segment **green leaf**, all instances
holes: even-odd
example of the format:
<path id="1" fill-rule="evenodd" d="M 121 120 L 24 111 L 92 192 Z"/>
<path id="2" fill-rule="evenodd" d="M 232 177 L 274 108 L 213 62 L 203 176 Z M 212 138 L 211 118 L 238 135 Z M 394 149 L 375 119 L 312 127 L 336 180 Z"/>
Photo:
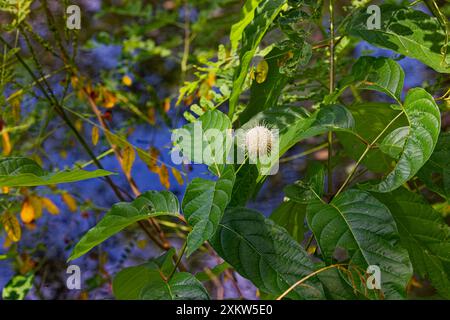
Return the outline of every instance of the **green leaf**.
<path id="1" fill-rule="evenodd" d="M 68 260 L 73 260 L 78 258 L 86 253 L 99 244 L 128 226 L 138 221 L 163 215 L 176 216 L 180 216 L 180 209 L 178 200 L 176 196 L 170 192 L 166 191 L 156 192 L 158 191 L 148 191 L 138 197 L 130 203 L 121 202 L 114 205 L 97 224 L 84 235 L 74 248 Z"/>
<path id="2" fill-rule="evenodd" d="M 313 232 L 326 264 L 332 264 L 338 252 L 344 252 L 349 264 L 356 266 L 365 271 L 369 265 L 376 265 L 380 267 L 381 273 L 381 288 L 386 298 L 391 299 L 403 298 L 405 294 L 405 288 L 412 275 L 412 269 L 407 252 L 399 246 L 399 238 L 396 225 L 387 207 L 365 191 L 357 190 L 349 190 L 334 198 L 329 204 L 317 200 L 309 204 L 307 208 L 307 218 L 308 224 Z"/>
<path id="3" fill-rule="evenodd" d="M 303 241 L 305 236 L 304 235 L 308 229 L 306 228 L 305 224 L 306 208 L 306 204 L 299 203 L 291 200 L 288 200 L 283 202 L 274 210 L 270 216 L 270 219 L 280 226 L 286 229 L 289 235 L 299 243 Z"/>
<path id="4" fill-rule="evenodd" d="M 381 28 L 371 30 L 367 29 L 367 21 L 370 15 L 367 13 L 365 8 L 355 13 L 350 22 L 346 25 L 347 32 L 351 35 L 357 36 L 376 46 L 389 49 L 406 56 L 419 60 L 432 68 L 438 72 L 445 73 L 450 73 L 450 56 L 447 55 L 445 63 L 440 49 L 444 46 L 445 40 L 445 33 L 443 28 L 437 19 L 422 12 L 411 9 L 401 8 L 390 5 L 381 5 Z"/>
<path id="5" fill-rule="evenodd" d="M 34 279 L 34 273 L 29 273 L 25 275 L 15 275 L 5 286 L 2 291 L 2 300 L 23 300 L 26 296 L 30 289 L 32 288 Z"/>
<path id="6" fill-rule="evenodd" d="M 247 202 L 253 195 L 255 191 L 256 187 L 255 181 L 258 178 L 259 172 L 256 165 L 246 163 L 237 171 L 232 193 L 231 200 L 229 204 L 230 207 L 245 206 Z"/>
<path id="7" fill-rule="evenodd" d="M 240 64 L 235 71 L 231 95 L 229 105 L 229 116 L 233 115 L 237 105 L 239 97 L 243 89 L 245 80 L 253 57 L 261 41 L 274 20 L 288 0 L 262 0 L 254 12 L 254 17 L 250 23 L 246 26 L 242 36 L 242 44 L 239 55 L 240 60 Z"/>
<path id="8" fill-rule="evenodd" d="M 412 193 L 402 187 L 390 193 L 386 194 L 374 193 L 375 197 L 389 208 L 397 224 L 401 239 L 402 244 L 408 251 L 413 265 L 414 271 L 422 277 L 429 279 L 442 297 L 446 299 L 450 299 L 450 228 L 445 222 L 437 211 L 436 211 L 419 195 Z"/>
<path id="9" fill-rule="evenodd" d="M 151 279 L 142 290 L 140 295 L 140 299 L 147 300 L 209 300 L 209 296 L 208 293 L 199 280 L 196 279 L 192 274 L 184 272 L 180 272 L 175 274 L 168 282 L 163 280 L 161 277 Z"/>
<path id="10" fill-rule="evenodd" d="M 220 177 L 215 181 L 207 180 L 200 178 L 194 178 L 187 187 L 185 195 L 182 204 L 183 212 L 186 217 L 189 224 L 193 226 L 193 230 L 189 233 L 187 240 L 187 257 L 191 254 L 203 244 L 203 242 L 209 240 L 216 230 L 219 223 L 222 218 L 225 209 L 230 201 L 235 177 L 233 166 L 227 166 Z"/>
<path id="11" fill-rule="evenodd" d="M 289 236 L 285 229 L 278 226 L 270 220 L 265 218 L 258 212 L 240 207 L 227 209 L 217 231 L 211 241 L 212 246 L 221 257 L 231 265 L 240 274 L 251 281 L 262 291 L 276 296 L 280 295 L 296 282 L 314 271 L 315 267 L 302 247 L 293 239 Z M 286 296 L 293 299 L 318 299 L 323 298 L 322 287 L 314 277 L 306 281 L 307 286 L 298 286 Z"/>
<path id="12" fill-rule="evenodd" d="M 87 171 L 79 169 L 69 170 L 52 173 L 45 172 L 36 162 L 30 159 L 21 157 L 9 157 L 7 158 L 0 158 L 0 187 L 28 187 L 50 185 L 80 181 L 111 175 L 113 173 L 103 170 Z"/>
<path id="13" fill-rule="evenodd" d="M 431 95 L 421 88 L 414 88 L 409 91 L 404 102 L 403 111 L 406 115 L 409 123 L 409 131 L 405 141 L 403 150 L 397 163 L 394 169 L 389 173 L 385 179 L 378 183 L 373 185 L 366 184 L 364 187 L 371 191 L 384 192 L 388 192 L 394 190 L 413 177 L 428 160 L 432 153 L 437 142 L 441 125 L 440 113 L 439 109 Z"/>
<path id="14" fill-rule="evenodd" d="M 391 59 L 383 57 L 376 57 L 364 56 L 359 58 L 352 68 L 351 76 L 344 80 L 342 85 L 345 87 L 346 84 L 355 83 L 359 88 L 383 92 L 397 101 L 400 101 L 404 83 L 405 74 L 401 66 L 395 61 Z"/>
<path id="15" fill-rule="evenodd" d="M 448 200 L 450 197 L 450 168 L 449 164 L 450 144 L 450 132 L 440 134 L 435 150 L 428 161 L 417 174 L 420 180 L 424 182 L 429 189 L 437 193 Z"/>
<path id="16" fill-rule="evenodd" d="M 230 38 L 231 46 L 232 50 L 236 50 L 242 37 L 242 35 L 246 27 L 253 21 L 256 9 L 262 0 L 247 0 L 244 5 L 242 9 L 241 15 L 241 19 L 231 27 Z"/>
<path id="17" fill-rule="evenodd" d="M 268 64 L 268 73 L 265 81 L 261 83 L 254 81 L 251 86 L 250 91 L 250 99 L 248 104 L 245 109 L 239 117 L 240 123 L 245 123 L 252 117 L 259 112 L 276 106 L 282 90 L 290 78 L 280 72 L 280 67 L 288 54 L 288 49 L 281 50 L 275 46 L 265 58 Z"/>
<path id="18" fill-rule="evenodd" d="M 355 122 L 355 130 L 363 139 L 369 143 L 373 141 L 386 126 L 398 115 L 400 111 L 391 108 L 390 104 L 375 102 L 377 103 L 364 103 L 352 105 L 347 107 L 351 112 Z M 393 158 L 383 152 L 378 148 L 370 150 L 362 162 L 363 165 L 373 172 L 389 172 L 392 168 Z M 343 146 L 346 154 L 351 158 L 357 161 L 366 149 L 366 144 L 353 135 L 345 132 L 337 132 L 337 136 L 340 142 Z M 402 116 L 390 126 L 394 129 L 408 124 L 406 117 Z M 385 132 L 379 139 L 383 139 L 389 132 Z"/>
<path id="19" fill-rule="evenodd" d="M 163 255 L 144 264 L 123 269 L 115 275 L 112 284 L 113 293 L 116 299 L 123 300 L 135 300 L 139 299 L 142 289 L 153 279 L 161 278 L 161 275 L 168 277 L 174 266 L 172 261 L 175 251 L 176 250 L 172 248 Z"/>
<path id="20" fill-rule="evenodd" d="M 156 300 L 205 300 L 209 299 L 208 293 L 199 281 L 192 275 L 188 273 L 175 273 L 169 281 L 168 279 L 174 267 L 173 260 L 175 249 L 172 248 L 161 256 L 146 263 L 141 265 L 123 269 L 114 277 L 113 284 L 113 292 L 116 299 L 127 300 L 147 299 Z"/>
<path id="21" fill-rule="evenodd" d="M 225 163 L 226 158 L 228 151 L 231 146 L 231 139 L 225 139 L 230 135 L 228 131 L 231 127 L 231 122 L 227 116 L 218 110 L 211 110 L 206 112 L 193 123 L 189 123 L 181 128 L 174 130 L 174 134 L 172 137 L 175 147 L 174 152 L 181 151 L 183 156 L 195 163 L 202 163 L 210 165 L 216 163 Z M 215 133 L 220 134 L 222 142 L 215 141 Z"/>
<path id="22" fill-rule="evenodd" d="M 403 150 L 405 143 L 409 133 L 409 127 L 400 127 L 387 134 L 383 140 L 380 145 L 380 150 L 388 155 L 393 158 L 398 159 L 400 155 Z"/>

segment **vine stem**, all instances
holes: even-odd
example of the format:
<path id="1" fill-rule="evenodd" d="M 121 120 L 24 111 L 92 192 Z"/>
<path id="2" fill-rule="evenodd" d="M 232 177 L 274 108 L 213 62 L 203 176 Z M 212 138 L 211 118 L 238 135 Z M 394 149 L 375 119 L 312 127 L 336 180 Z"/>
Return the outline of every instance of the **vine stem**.
<path id="1" fill-rule="evenodd" d="M 330 53 L 329 84 L 329 92 L 331 95 L 334 91 L 335 85 L 335 56 L 334 52 L 335 46 L 335 41 L 334 18 L 334 0 L 330 0 L 329 4 L 330 24 L 330 38 L 329 49 Z M 332 131 L 329 131 L 327 136 L 328 148 L 327 174 L 328 178 L 327 183 L 328 181 L 328 193 L 333 193 L 333 171 L 331 165 L 332 156 L 333 150 L 333 135 Z"/>
<path id="2" fill-rule="evenodd" d="M 306 276 L 295 283 L 278 297 L 277 298 L 276 300 L 280 300 L 282 299 L 293 290 L 297 287 L 302 284 L 309 279 L 316 275 L 329 269 L 336 268 L 340 269 L 340 268 L 345 266 L 348 264 L 334 264 L 319 269 Z"/>
<path id="3" fill-rule="evenodd" d="M 375 144 L 387 130 L 398 118 L 404 114 L 404 111 L 402 111 L 394 118 L 390 121 L 387 125 L 378 135 L 366 148 L 359 158 L 355 165 L 340 188 L 339 189 L 334 197 L 337 197 L 343 190 L 348 184 L 356 172 L 360 164 L 369 151 L 372 149 Z"/>

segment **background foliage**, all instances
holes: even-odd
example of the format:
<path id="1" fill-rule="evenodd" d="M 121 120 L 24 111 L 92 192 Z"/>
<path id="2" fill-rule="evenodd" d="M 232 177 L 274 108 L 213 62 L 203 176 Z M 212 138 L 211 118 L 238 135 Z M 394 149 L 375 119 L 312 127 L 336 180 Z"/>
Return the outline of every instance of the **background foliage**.
<path id="1" fill-rule="evenodd" d="M 42 0 L 0 0 L 0 133 L 1 137 L 0 180 L 0 219 L 2 246 L 0 253 L 0 285 L 3 299 L 93 299 L 114 297 L 118 299 L 385 299 L 450 298 L 449 155 L 450 56 L 449 52 L 450 6 L 447 1 L 416 1 L 204 0 L 75 1 L 82 9 L 82 30 L 67 30 L 65 8 L 73 2 Z M 266 177 L 259 164 L 219 165 L 215 163 L 174 165 L 171 159 L 171 131 L 182 127 L 191 130 L 198 120 L 204 129 L 251 129 L 257 123 L 280 129 L 278 174 Z M 66 269 L 71 263 L 82 267 L 82 290 L 67 290 Z M 381 29 L 367 30 L 369 4 L 381 5 Z M 367 287 L 368 266 L 381 267 L 381 290 Z"/>

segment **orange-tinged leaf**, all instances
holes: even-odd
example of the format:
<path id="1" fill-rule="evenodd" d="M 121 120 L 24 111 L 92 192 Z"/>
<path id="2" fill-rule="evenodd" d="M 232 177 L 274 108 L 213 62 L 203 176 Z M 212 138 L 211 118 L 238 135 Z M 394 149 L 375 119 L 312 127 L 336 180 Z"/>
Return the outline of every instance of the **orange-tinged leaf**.
<path id="1" fill-rule="evenodd" d="M 150 170 L 153 172 L 157 173 L 159 172 L 159 168 L 157 164 L 157 161 L 160 154 L 159 150 L 152 146 L 150 149 L 150 161 L 148 165 Z"/>
<path id="2" fill-rule="evenodd" d="M 180 172 L 176 168 L 172 167 L 171 170 L 173 175 L 180 186 L 181 186 L 185 183 L 184 182 L 183 178 Z"/>
<path id="3" fill-rule="evenodd" d="M 116 104 L 118 100 L 114 93 L 113 93 L 106 89 L 104 89 L 102 90 L 103 98 L 103 106 L 106 108 L 113 108 Z"/>
<path id="4" fill-rule="evenodd" d="M 35 218 L 35 212 L 33 207 L 31 204 L 30 200 L 28 198 L 24 200 L 20 214 L 21 220 L 26 224 L 31 223 Z"/>
<path id="5" fill-rule="evenodd" d="M 97 126 L 93 126 L 92 128 L 91 137 L 93 145 L 95 146 L 98 144 L 99 138 L 99 134 L 100 136 L 99 130 Z"/>
<path id="6" fill-rule="evenodd" d="M 128 145 L 124 148 L 122 156 L 123 160 L 123 169 L 126 174 L 129 175 L 131 174 L 131 170 L 135 160 L 136 155 L 135 154 L 134 148 L 130 145 Z"/>
<path id="7" fill-rule="evenodd" d="M 31 206 L 32 206 L 35 213 L 35 219 L 41 218 L 42 214 L 43 207 L 42 203 L 41 198 L 37 196 L 30 196 L 29 199 Z"/>
<path id="8" fill-rule="evenodd" d="M 74 197 L 73 197 L 67 192 L 65 192 L 61 195 L 62 199 L 67 206 L 71 212 L 76 212 L 77 210 L 77 203 Z"/>
<path id="9" fill-rule="evenodd" d="M 6 211 L 1 217 L 1 221 L 6 233 L 8 237 L 6 238 L 13 242 L 18 242 L 21 238 L 21 229 L 20 224 L 16 216 L 10 212 Z"/>
<path id="10" fill-rule="evenodd" d="M 216 81 L 216 74 L 214 72 L 210 72 L 208 75 L 207 82 L 210 87 L 213 87 L 215 85 Z"/>
<path id="11" fill-rule="evenodd" d="M 3 154 L 4 156 L 8 156 L 11 152 L 12 150 L 12 146 L 10 140 L 9 135 L 7 131 L 3 131 L 2 134 L 2 140 Z"/>
<path id="12" fill-rule="evenodd" d="M 171 106 L 171 100 L 170 98 L 166 98 L 164 101 L 164 108 L 163 108 L 165 113 L 166 113 L 170 110 Z"/>
<path id="13" fill-rule="evenodd" d="M 133 81 L 132 81 L 131 77 L 130 77 L 127 75 L 125 75 L 124 77 L 123 75 L 122 82 L 125 86 L 129 86 L 128 87 L 132 85 Z"/>
<path id="14" fill-rule="evenodd" d="M 48 198 L 43 197 L 42 199 L 41 197 L 42 205 L 49 213 L 53 215 L 57 215 L 60 213 L 59 208 L 55 205 L 53 201 Z"/>
<path id="15" fill-rule="evenodd" d="M 158 175 L 159 174 L 160 183 L 167 189 L 169 189 L 170 188 L 169 173 L 167 168 L 164 163 L 163 163 L 159 169 Z"/>
<path id="16" fill-rule="evenodd" d="M 156 123 L 156 118 L 155 109 L 153 108 L 149 108 L 148 111 L 148 115 L 149 123 L 153 125 Z"/>

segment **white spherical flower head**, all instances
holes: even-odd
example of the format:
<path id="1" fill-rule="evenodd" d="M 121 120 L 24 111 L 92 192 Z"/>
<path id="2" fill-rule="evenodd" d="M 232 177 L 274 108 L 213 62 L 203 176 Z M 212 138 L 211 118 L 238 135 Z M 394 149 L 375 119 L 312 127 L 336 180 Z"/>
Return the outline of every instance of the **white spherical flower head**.
<path id="1" fill-rule="evenodd" d="M 274 141 L 274 137 L 270 129 L 263 125 L 260 124 L 250 129 L 246 133 L 246 146 L 250 157 L 255 158 L 258 156 L 266 156 L 270 154 L 272 146 Z"/>

